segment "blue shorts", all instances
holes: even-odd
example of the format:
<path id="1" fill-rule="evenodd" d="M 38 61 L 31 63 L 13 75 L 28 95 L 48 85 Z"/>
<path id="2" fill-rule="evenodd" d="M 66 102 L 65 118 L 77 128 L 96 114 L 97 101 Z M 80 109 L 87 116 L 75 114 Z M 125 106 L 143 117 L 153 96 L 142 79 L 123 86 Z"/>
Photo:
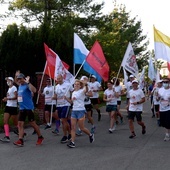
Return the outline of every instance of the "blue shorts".
<path id="1" fill-rule="evenodd" d="M 80 110 L 82 111 L 72 111 L 71 116 L 71 118 L 80 119 L 84 117 L 86 113 L 86 111 L 84 110 Z"/>
<path id="2" fill-rule="evenodd" d="M 60 119 L 63 118 L 68 118 L 68 117 L 70 110 L 70 106 L 65 106 L 61 107 L 57 107 L 57 109 L 56 109 L 58 112 L 58 116 Z"/>
<path id="3" fill-rule="evenodd" d="M 117 110 L 117 105 L 107 105 L 106 108 L 106 112 L 118 111 Z"/>

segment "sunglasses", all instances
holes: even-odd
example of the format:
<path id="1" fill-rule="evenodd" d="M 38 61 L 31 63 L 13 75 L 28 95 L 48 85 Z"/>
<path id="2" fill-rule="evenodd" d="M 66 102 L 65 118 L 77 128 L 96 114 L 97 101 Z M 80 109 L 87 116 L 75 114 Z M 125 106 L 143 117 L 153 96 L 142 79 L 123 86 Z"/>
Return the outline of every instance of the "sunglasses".
<path id="1" fill-rule="evenodd" d="M 167 81 L 163 81 L 163 83 L 170 83 Z"/>

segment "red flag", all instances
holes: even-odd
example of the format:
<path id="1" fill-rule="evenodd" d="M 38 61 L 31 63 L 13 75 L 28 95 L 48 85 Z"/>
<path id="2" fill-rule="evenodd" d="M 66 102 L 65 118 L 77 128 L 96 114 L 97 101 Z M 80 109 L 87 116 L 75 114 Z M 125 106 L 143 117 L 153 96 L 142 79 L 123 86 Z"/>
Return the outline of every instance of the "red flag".
<path id="1" fill-rule="evenodd" d="M 104 81 L 107 81 L 109 77 L 109 66 L 103 53 L 103 51 L 98 41 L 96 41 L 93 46 L 88 55 L 86 58 L 87 63 L 102 77 Z"/>
<path id="2" fill-rule="evenodd" d="M 46 59 L 47 61 L 45 66 L 44 73 L 45 74 L 52 78 L 53 80 L 54 78 L 55 69 L 56 63 L 56 58 L 57 56 L 55 52 L 53 52 L 44 42 L 44 46 L 46 55 Z M 69 69 L 69 65 L 66 63 L 62 61 L 62 62 L 64 66 L 67 70 Z"/>

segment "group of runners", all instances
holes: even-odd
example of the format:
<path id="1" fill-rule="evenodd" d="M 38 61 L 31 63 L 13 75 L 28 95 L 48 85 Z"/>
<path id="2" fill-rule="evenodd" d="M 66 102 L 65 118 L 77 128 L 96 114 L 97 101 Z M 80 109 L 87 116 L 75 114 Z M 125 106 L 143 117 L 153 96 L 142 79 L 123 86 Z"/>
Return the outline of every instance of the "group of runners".
<path id="1" fill-rule="evenodd" d="M 52 125 L 52 116 L 55 121 L 55 128 L 52 132 L 59 135 L 60 128 L 60 124 L 62 124 L 62 131 L 63 135 L 60 141 L 64 143 L 68 142 L 67 146 L 71 148 L 75 148 L 75 139 L 76 135 L 81 135 L 83 132 L 88 135 L 90 143 L 94 142 L 94 136 L 96 128 L 93 118 L 93 109 L 97 110 L 98 117 L 98 121 L 102 121 L 101 112 L 99 106 L 99 92 L 104 90 L 101 85 L 97 80 L 95 76 L 91 74 L 90 78 L 83 76 L 79 79 L 81 80 L 76 79 L 73 85 L 64 81 L 63 75 L 58 75 L 54 86 L 50 77 L 46 79 L 46 87 L 38 91 L 38 94 L 44 96 L 45 107 L 44 108 L 44 112 L 46 124 L 44 130 L 51 129 Z M 14 80 L 11 76 L 5 79 L 9 88 L 7 94 L 7 96 L 2 99 L 6 104 L 4 115 L 4 125 L 5 137 L 0 140 L 3 142 L 10 142 L 9 118 L 12 117 L 16 127 L 15 132 L 20 138 L 15 142 L 12 143 L 17 146 L 24 146 L 24 124 L 27 117 L 30 124 L 33 128 L 38 137 L 36 145 L 41 145 L 44 139 L 37 124 L 36 124 L 33 111 L 34 109 L 33 96 L 37 89 L 30 83 L 30 76 L 25 77 L 21 72 L 17 71 Z M 166 141 L 170 139 L 170 103 L 170 82 L 167 77 L 163 80 L 155 83 L 152 88 L 149 88 L 149 96 L 153 96 L 152 105 L 151 105 L 159 121 L 159 125 L 165 127 L 166 131 L 164 140 Z M 146 127 L 142 119 L 143 104 L 145 101 L 145 95 L 142 89 L 140 89 L 138 82 L 133 75 L 129 75 L 129 81 L 126 85 L 127 108 L 129 127 L 131 133 L 129 137 L 131 140 L 136 136 L 134 125 L 134 118 L 136 117 L 137 122 L 141 127 L 142 134 L 146 134 Z M 110 120 L 110 124 L 108 127 L 108 133 L 114 133 L 119 116 L 121 124 L 123 121 L 123 117 L 120 112 L 121 96 L 125 94 L 120 83 L 119 79 L 115 78 L 107 82 L 107 87 L 103 93 L 103 101 L 106 102 L 106 112 L 108 112 Z M 85 126 L 85 120 L 86 116 L 92 128 L 89 131 Z M 14 84 L 15 82 L 18 86 L 18 89 Z M 19 109 L 19 115 L 18 112 L 18 107 Z"/>

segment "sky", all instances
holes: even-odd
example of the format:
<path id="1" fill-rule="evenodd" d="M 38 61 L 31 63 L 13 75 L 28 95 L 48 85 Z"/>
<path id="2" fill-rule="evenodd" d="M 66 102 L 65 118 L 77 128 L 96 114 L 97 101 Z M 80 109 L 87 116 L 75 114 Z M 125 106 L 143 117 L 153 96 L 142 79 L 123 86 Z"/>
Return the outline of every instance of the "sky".
<path id="1" fill-rule="evenodd" d="M 149 49 L 153 49 L 154 48 L 153 29 L 153 25 L 160 31 L 166 35 L 170 37 L 170 31 L 169 12 L 169 0 L 163 0 L 159 1 L 153 0 L 117 0 L 117 3 L 120 4 L 124 4 L 126 7 L 127 12 L 130 12 L 130 16 L 133 17 L 137 16 L 137 21 L 141 20 L 143 32 L 144 35 L 146 35 L 150 42 Z M 114 9 L 113 0 L 93 0 L 99 3 L 103 1 L 105 2 L 105 6 L 103 10 L 103 12 L 108 14 L 109 13 Z M 8 24 L 6 24 L 6 25 L 10 24 L 14 22 L 14 20 L 8 20 Z M 5 8 L 1 6 L 0 9 L 1 13 Z M 0 28 L 2 24 L 5 24 L 0 21 L 0 22 Z"/>
<path id="2" fill-rule="evenodd" d="M 129 12 L 130 12 L 130 16 L 133 17 L 137 16 L 137 20 L 140 21 L 141 21 L 142 24 L 143 34 L 146 35 L 150 42 L 149 49 L 154 49 L 154 41 L 153 30 L 153 26 L 164 34 L 170 37 L 170 24 L 169 7 L 170 1 L 168 0 L 163 0 L 159 1 L 153 0 L 117 0 L 117 3 L 120 4 L 124 4 L 126 7 L 126 11 Z M 110 12 L 114 9 L 113 2 L 113 0 L 105 0 L 105 6 L 104 11 L 105 13 Z M 95 1 L 102 2 L 102 0 L 101 0 L 97 0 Z"/>

